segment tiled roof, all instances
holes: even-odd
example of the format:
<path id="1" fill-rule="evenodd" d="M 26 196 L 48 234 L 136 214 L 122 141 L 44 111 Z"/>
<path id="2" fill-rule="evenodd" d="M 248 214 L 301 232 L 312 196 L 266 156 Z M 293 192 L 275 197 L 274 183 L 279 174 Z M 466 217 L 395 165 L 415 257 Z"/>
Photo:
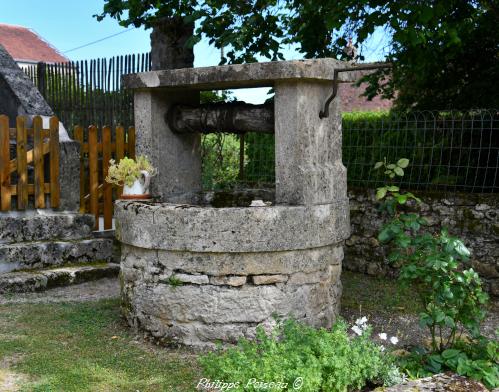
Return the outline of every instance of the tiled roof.
<path id="1" fill-rule="evenodd" d="M 339 83 L 338 94 L 341 98 L 341 108 L 343 112 L 362 111 L 389 111 L 393 105 L 393 100 L 380 98 L 379 96 L 375 96 L 371 101 L 362 95 L 365 91 L 367 84 L 363 83 L 358 87 L 354 85 L 360 78 L 374 72 L 371 70 L 362 70 L 351 74 L 352 78 L 350 83 Z M 359 63 L 355 66 L 367 66 L 375 63 Z"/>
<path id="2" fill-rule="evenodd" d="M 49 43 L 45 41 L 38 35 L 30 29 L 20 26 L 16 26 L 4 24 L 0 24 L 0 43 L 16 61 L 36 62 L 41 61 L 49 63 L 61 62 L 65 62 L 69 61 L 66 57 L 61 54 L 53 47 Z"/>

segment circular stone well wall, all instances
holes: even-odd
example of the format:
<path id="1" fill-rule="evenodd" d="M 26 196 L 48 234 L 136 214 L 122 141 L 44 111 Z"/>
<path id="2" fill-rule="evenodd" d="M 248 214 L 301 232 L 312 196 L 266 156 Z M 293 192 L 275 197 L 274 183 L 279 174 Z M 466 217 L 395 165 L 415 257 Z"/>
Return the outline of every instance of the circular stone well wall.
<path id="1" fill-rule="evenodd" d="M 122 242 L 121 272 L 123 309 L 130 325 L 145 332 L 163 343 L 178 343 L 195 346 L 213 345 L 217 341 L 232 343 L 241 337 L 253 338 L 257 325 L 270 326 L 275 317 L 292 317 L 313 326 L 329 327 L 338 313 L 341 286 L 340 277 L 343 254 L 341 243 L 348 235 L 348 200 L 339 203 L 315 205 L 217 208 L 164 203 L 129 201 L 117 201 L 115 214 L 117 238 Z"/>

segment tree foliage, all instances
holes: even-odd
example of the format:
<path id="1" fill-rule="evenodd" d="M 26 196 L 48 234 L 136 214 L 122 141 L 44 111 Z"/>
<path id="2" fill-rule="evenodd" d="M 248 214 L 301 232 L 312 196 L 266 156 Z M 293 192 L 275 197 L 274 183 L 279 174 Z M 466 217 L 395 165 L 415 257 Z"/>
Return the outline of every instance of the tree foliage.
<path id="1" fill-rule="evenodd" d="M 97 18 L 114 17 L 124 26 L 151 26 L 160 18 L 182 18 L 185 23 L 196 22 L 196 30 L 188 45 L 194 45 L 204 36 L 218 48 L 227 48 L 225 62 L 235 63 L 256 61 L 257 55 L 273 60 L 283 59 L 283 49 L 288 45 L 295 45 L 305 58 L 325 57 L 345 58 L 344 47 L 351 36 L 360 48 L 378 28 L 383 28 L 390 39 L 386 42 L 386 59 L 394 64 L 393 71 L 381 70 L 365 79 L 370 82 L 366 93 L 369 98 L 379 94 L 390 98 L 395 96 L 400 108 L 460 109 L 499 106 L 499 94 L 491 81 L 496 80 L 499 75 L 499 6 L 498 0 L 199 0 L 105 0 L 104 10 Z"/>

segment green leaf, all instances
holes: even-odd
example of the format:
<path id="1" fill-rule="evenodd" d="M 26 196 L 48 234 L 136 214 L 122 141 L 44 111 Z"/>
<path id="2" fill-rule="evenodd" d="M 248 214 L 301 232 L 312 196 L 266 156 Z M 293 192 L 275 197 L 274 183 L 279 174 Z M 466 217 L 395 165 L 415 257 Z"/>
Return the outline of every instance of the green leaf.
<path id="1" fill-rule="evenodd" d="M 375 170 L 381 168 L 384 164 L 384 163 L 380 161 L 381 162 L 377 162 L 374 167 Z"/>
<path id="2" fill-rule="evenodd" d="M 395 174 L 396 174 L 401 177 L 404 176 L 404 171 L 403 169 L 399 167 L 395 167 L 394 170 Z"/>
<path id="3" fill-rule="evenodd" d="M 452 242 L 453 247 L 454 245 L 454 249 L 460 256 L 464 257 L 468 257 L 472 254 L 471 253 L 461 240 L 457 239 L 455 239 Z"/>
<path id="4" fill-rule="evenodd" d="M 399 187 L 395 186 L 388 186 L 387 189 L 388 191 L 393 192 L 398 192 L 400 190 Z"/>
<path id="5" fill-rule="evenodd" d="M 387 168 L 392 170 L 396 168 L 397 166 L 394 164 L 389 164 L 388 163 Z"/>
<path id="6" fill-rule="evenodd" d="M 384 198 L 387 192 L 387 188 L 386 187 L 382 187 L 377 189 L 376 196 L 377 200 L 380 200 Z"/>
<path id="7" fill-rule="evenodd" d="M 392 237 L 390 230 L 388 228 L 384 228 L 378 235 L 378 240 L 381 242 L 385 242 L 389 241 Z"/>
<path id="8" fill-rule="evenodd" d="M 397 166 L 401 168 L 406 168 L 409 164 L 409 159 L 403 158 L 401 159 L 399 159 L 397 163 Z"/>
<path id="9" fill-rule="evenodd" d="M 400 195 L 397 197 L 397 201 L 401 204 L 405 204 L 407 200 L 407 196 L 405 195 Z"/>
<path id="10" fill-rule="evenodd" d="M 441 355 L 446 360 L 457 357 L 461 352 L 460 350 L 454 349 L 446 349 L 448 350 L 444 350 Z"/>

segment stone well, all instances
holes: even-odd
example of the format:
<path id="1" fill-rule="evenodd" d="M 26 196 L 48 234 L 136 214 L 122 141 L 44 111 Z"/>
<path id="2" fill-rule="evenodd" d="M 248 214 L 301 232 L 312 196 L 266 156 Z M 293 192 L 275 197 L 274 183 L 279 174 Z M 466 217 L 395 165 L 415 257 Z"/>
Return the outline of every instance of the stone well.
<path id="1" fill-rule="evenodd" d="M 333 101 L 328 118 L 319 119 L 319 113 L 331 92 L 333 73 L 343 63 L 330 59 L 264 63 L 150 72 L 125 76 L 125 85 L 135 90 L 135 112 L 138 154 L 146 154 L 159 170 L 151 192 L 161 201 L 117 201 L 115 214 L 118 239 L 122 242 L 121 272 L 123 309 L 130 325 L 165 343 L 175 342 L 196 346 L 212 345 L 215 341 L 234 342 L 241 336 L 252 337 L 258 325 L 269 326 L 275 317 L 291 317 L 317 327 L 331 325 L 338 313 L 341 290 L 340 274 L 343 255 L 342 243 L 349 233 L 349 212 L 346 191 L 346 172 L 341 161 L 341 120 L 337 101 Z M 176 103 L 198 104 L 200 90 L 221 89 L 270 86 L 275 90 L 274 117 L 276 144 L 276 193 L 251 195 L 251 190 L 228 207 L 212 204 L 201 191 L 200 135 L 174 133 L 164 115 Z M 252 197 L 273 202 L 269 207 L 249 207 Z"/>

